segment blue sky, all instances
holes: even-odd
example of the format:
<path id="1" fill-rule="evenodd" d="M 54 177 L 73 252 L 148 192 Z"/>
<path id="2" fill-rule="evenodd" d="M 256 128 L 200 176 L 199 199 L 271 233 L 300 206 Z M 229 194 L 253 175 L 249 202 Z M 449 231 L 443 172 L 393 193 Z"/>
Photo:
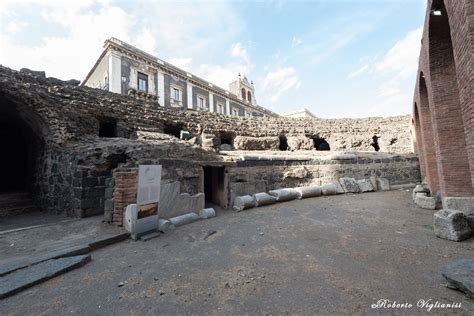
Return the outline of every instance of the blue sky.
<path id="1" fill-rule="evenodd" d="M 241 72 L 255 82 L 257 103 L 279 113 L 306 107 L 317 116 L 327 118 L 378 116 L 408 114 L 411 107 L 426 0 L 371 0 L 259 1 L 206 1 L 84 0 L 80 1 L 40 0 L 1 0 L 0 5 L 0 64 L 16 69 L 24 67 L 46 71 L 47 75 L 65 79 L 76 78 L 82 80 L 101 53 L 104 40 L 113 36 L 130 43 L 224 88 Z"/>

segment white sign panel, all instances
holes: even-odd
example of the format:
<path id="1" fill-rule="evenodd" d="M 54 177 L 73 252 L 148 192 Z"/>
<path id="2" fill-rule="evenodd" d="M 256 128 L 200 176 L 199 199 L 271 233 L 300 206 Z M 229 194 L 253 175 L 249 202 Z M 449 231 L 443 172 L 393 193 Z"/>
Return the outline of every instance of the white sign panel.
<path id="1" fill-rule="evenodd" d="M 154 203 L 158 203 L 160 198 L 161 177 L 162 167 L 161 165 L 139 165 L 138 183 L 137 200 L 137 205 L 144 205 Z"/>

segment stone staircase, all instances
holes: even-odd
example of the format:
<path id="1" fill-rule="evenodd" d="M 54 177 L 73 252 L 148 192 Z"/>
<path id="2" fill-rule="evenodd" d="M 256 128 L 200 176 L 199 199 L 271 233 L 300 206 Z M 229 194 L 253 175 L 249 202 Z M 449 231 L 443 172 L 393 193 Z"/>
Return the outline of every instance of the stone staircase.
<path id="1" fill-rule="evenodd" d="M 33 202 L 29 193 L 25 192 L 14 192 L 10 193 L 0 193 L 0 217 L 14 216 L 20 214 L 37 210 L 37 208 Z"/>

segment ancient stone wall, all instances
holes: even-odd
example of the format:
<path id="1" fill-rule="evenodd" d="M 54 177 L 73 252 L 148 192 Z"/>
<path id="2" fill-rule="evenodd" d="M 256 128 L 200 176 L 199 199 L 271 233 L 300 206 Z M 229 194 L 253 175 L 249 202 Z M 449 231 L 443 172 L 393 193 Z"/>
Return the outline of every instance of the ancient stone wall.
<path id="1" fill-rule="evenodd" d="M 167 109 L 157 106 L 155 102 L 134 99 L 134 98 L 87 87 L 69 85 L 56 79 L 47 79 L 27 73 L 21 73 L 2 67 L 0 71 L 1 90 L 19 103 L 26 103 L 48 122 L 53 140 L 60 144 L 87 138 L 97 138 L 101 121 L 108 119 L 116 120 L 122 134 L 135 137 L 137 131 L 162 132 L 165 124 L 178 126 L 191 132 L 196 135 L 202 132 L 218 135 L 222 132 L 228 132 L 235 136 L 268 137 L 291 136 L 302 136 L 310 139 L 323 138 L 329 142 L 332 150 L 374 150 L 370 145 L 373 135 L 377 134 L 380 138 L 381 151 L 392 152 L 411 152 L 411 146 L 409 128 L 409 116 L 382 118 L 344 119 L 310 119 L 274 118 L 246 118 L 230 117 L 215 113 L 189 110 Z"/>
<path id="2" fill-rule="evenodd" d="M 334 171 L 348 162 L 328 163 L 327 169 L 314 159 L 288 163 L 282 167 L 281 162 L 270 159 L 247 160 L 220 152 L 220 145 L 226 142 L 228 149 L 237 148 L 241 150 L 269 150 L 278 155 L 284 152 L 279 149 L 298 150 L 316 153 L 313 147 L 316 140 L 326 139 L 333 150 L 371 150 L 370 144 L 373 134 L 381 135 L 381 148 L 386 151 L 408 152 L 410 148 L 407 124 L 408 117 L 326 120 L 321 119 L 307 120 L 282 118 L 272 119 L 227 117 L 219 114 L 199 111 L 186 111 L 160 108 L 154 102 L 90 88 L 77 86 L 77 82 L 65 82 L 52 78 L 45 78 L 42 73 L 28 71 L 18 72 L 0 66 L 0 98 L 14 108 L 8 113 L 23 120 L 42 138 L 41 149 L 34 157 L 37 166 L 31 174 L 31 191 L 39 206 L 49 212 L 65 212 L 70 215 L 81 216 L 105 214 L 107 220 L 121 223 L 124 205 L 135 201 L 136 168 L 140 164 L 159 164 L 163 165 L 162 186 L 166 190 L 162 203 L 167 206 L 166 216 L 179 215 L 186 207 L 197 208 L 203 206 L 204 180 L 204 166 L 227 166 L 228 178 L 223 187 L 230 190 L 228 185 L 240 182 L 230 178 L 246 172 L 250 177 L 256 169 L 262 169 L 254 179 L 247 179 L 248 183 L 263 181 L 267 189 L 311 182 L 324 181 L 336 176 Z M 361 170 L 356 176 L 363 176 L 366 168 L 374 168 L 395 181 L 400 177 L 405 180 L 416 176 L 405 177 L 403 168 L 399 168 L 397 157 L 386 164 L 394 163 L 394 168 L 387 167 L 381 162 L 366 163 L 359 162 L 342 169 L 341 174 L 353 175 L 353 170 Z M 308 174 L 302 178 L 284 175 L 289 172 L 298 175 L 301 165 L 308 165 Z M 185 141 L 177 138 L 183 130 L 189 131 L 191 139 Z M 179 205 L 170 201 L 168 197 L 187 202 Z M 220 196 L 215 199 L 227 205 Z M 411 165 L 408 170 L 416 169 L 416 165 Z"/>

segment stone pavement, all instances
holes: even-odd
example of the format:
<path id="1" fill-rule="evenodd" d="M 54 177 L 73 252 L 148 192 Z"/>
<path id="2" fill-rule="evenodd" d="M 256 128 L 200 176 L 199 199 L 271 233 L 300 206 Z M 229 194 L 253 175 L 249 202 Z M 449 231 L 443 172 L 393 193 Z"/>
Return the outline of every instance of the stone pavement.
<path id="1" fill-rule="evenodd" d="M 10 293 L 15 293 L 20 290 L 48 279 L 53 276 L 68 270 L 72 267 L 77 267 L 90 261 L 90 257 L 86 261 L 87 256 L 80 256 L 102 247 L 128 238 L 129 234 L 122 229 L 110 224 L 102 223 L 102 216 L 79 219 L 68 218 L 61 216 L 37 212 L 1 219 L 0 224 L 0 282 L 2 286 L 0 290 L 0 297 Z M 78 262 L 70 263 L 75 255 Z"/>

